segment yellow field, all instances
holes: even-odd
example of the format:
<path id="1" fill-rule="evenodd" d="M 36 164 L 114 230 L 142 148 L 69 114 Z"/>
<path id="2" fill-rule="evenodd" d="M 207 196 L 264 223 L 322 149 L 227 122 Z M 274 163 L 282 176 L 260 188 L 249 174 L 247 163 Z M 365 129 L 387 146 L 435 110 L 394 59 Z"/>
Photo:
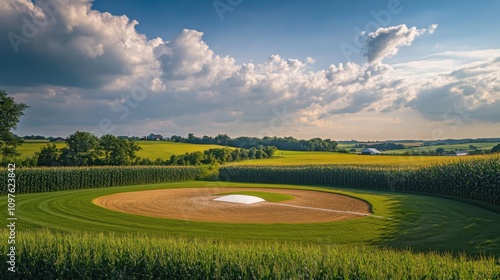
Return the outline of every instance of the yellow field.
<path id="1" fill-rule="evenodd" d="M 21 153 L 21 158 L 25 158 L 29 156 L 33 156 L 36 152 L 40 152 L 41 148 L 47 146 L 45 145 L 50 144 L 48 141 L 38 140 L 34 141 L 26 141 L 20 146 L 18 146 L 17 151 Z M 62 148 L 66 146 L 66 143 L 60 142 L 56 142 L 58 143 L 55 143 L 58 149 Z"/>
<path id="2" fill-rule="evenodd" d="M 374 156 L 368 155 L 362 155 L 331 152 L 297 151 L 285 151 L 277 150 L 274 158 L 267 159 L 250 160 L 227 164 L 230 165 L 276 165 L 280 166 L 295 165 L 337 164 L 391 166 L 395 167 L 402 166 L 419 166 L 432 163 L 441 163 L 459 160 L 465 160 L 482 156 L 451 157 L 441 156 L 412 156 L 378 155 Z M 192 144 L 162 141 L 137 141 L 142 150 L 138 151 L 137 155 L 142 158 L 148 158 L 152 160 L 159 158 L 163 160 L 168 160 L 173 153 L 178 155 L 198 151 L 203 151 L 214 148 L 222 148 L 225 146 L 215 145 Z M 26 142 L 17 148 L 21 154 L 21 158 L 25 158 L 33 155 L 43 147 L 47 145 L 47 142 Z M 55 143 L 58 148 L 64 147 L 66 143 Z"/>
<path id="3" fill-rule="evenodd" d="M 276 158 L 268 159 L 250 160 L 228 164 L 231 165 L 273 165 L 280 166 L 303 165 L 333 164 L 364 165 L 391 166 L 395 167 L 418 166 L 434 163 L 442 163 L 460 160 L 464 160 L 481 157 L 486 157 L 484 156 L 468 156 L 464 157 L 440 156 L 406 156 L 384 155 L 362 155 L 331 152 L 294 151 L 277 151 L 275 154 Z"/>
<path id="4" fill-rule="evenodd" d="M 160 158 L 167 161 L 171 155 L 176 154 L 178 155 L 198 151 L 203 151 L 214 148 L 222 148 L 225 146 L 180 143 L 163 141 L 137 141 L 142 150 L 138 151 L 137 155 L 142 158 L 149 158 L 153 160 Z M 46 141 L 27 141 L 17 148 L 21 154 L 20 158 L 25 158 L 29 156 L 33 156 L 36 152 L 40 152 L 41 148 L 50 143 Z M 66 146 L 66 143 L 55 143 L 58 149 L 60 149 Z"/>
<path id="5" fill-rule="evenodd" d="M 170 156 L 175 154 L 177 155 L 199 151 L 204 151 L 209 149 L 218 148 L 224 148 L 224 146 L 216 145 L 195 144 L 183 143 L 160 141 L 137 141 L 142 150 L 138 151 L 137 155 L 142 158 L 149 158 L 153 160 L 157 158 L 168 160 Z"/>

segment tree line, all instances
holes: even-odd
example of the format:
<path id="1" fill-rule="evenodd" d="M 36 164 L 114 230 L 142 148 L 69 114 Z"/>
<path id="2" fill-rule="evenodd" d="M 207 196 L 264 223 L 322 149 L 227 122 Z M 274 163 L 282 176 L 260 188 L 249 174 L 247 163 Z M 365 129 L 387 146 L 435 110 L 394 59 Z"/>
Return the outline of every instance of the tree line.
<path id="1" fill-rule="evenodd" d="M 66 147 L 59 149 L 54 143 L 48 144 L 35 154 L 31 163 L 24 165 L 39 166 L 115 166 L 140 165 L 210 165 L 252 159 L 260 159 L 273 157 L 277 147 L 269 146 L 260 146 L 247 149 L 214 148 L 201 152 L 186 153 L 182 155 L 172 155 L 169 160 L 142 158 L 138 157 L 136 152 L 142 149 L 135 141 L 116 137 L 110 134 L 104 135 L 99 138 L 88 132 L 77 131 L 66 139 Z"/>
<path id="2" fill-rule="evenodd" d="M 273 146 L 257 146 L 249 149 L 239 148 L 241 149 L 217 148 L 210 149 L 203 152 L 197 151 L 198 152 L 187 153 L 183 155 L 171 155 L 170 159 L 163 164 L 167 165 L 199 165 L 206 164 L 204 165 L 221 164 L 231 162 L 235 162 L 243 160 L 272 158 L 277 148 Z"/>
<path id="3" fill-rule="evenodd" d="M 99 138 L 88 132 L 78 131 L 66 138 L 66 147 L 58 149 L 55 144 L 48 144 L 35 154 L 36 166 L 87 166 L 110 165 L 133 165 L 139 158 L 135 153 L 141 149 L 136 142 L 125 139 L 122 139 L 110 134 L 104 135 Z"/>
<path id="4" fill-rule="evenodd" d="M 245 136 L 234 138 L 229 137 L 227 134 L 220 134 L 214 137 L 205 135 L 201 137 L 197 137 L 193 133 L 189 133 L 187 137 L 185 137 L 174 135 L 169 138 L 170 141 L 177 142 L 199 144 L 212 144 L 223 145 L 232 147 L 249 149 L 253 147 L 264 146 L 273 146 L 281 150 L 308 151 L 336 151 L 338 143 L 330 139 L 313 138 L 308 140 L 300 140 L 290 136 L 288 137 L 272 137 L 266 136 L 262 138 Z"/>

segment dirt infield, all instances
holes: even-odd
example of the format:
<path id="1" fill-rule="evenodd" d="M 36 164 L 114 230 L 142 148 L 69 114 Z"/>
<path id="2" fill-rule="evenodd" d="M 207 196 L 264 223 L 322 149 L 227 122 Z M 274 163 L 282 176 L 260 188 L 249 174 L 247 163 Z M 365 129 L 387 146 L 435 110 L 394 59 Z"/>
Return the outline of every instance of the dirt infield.
<path id="1" fill-rule="evenodd" d="M 282 223 L 310 223 L 325 222 L 355 218 L 370 215 L 370 205 L 364 201 L 351 197 L 337 194 L 314 191 L 287 189 L 243 188 L 182 188 L 120 193 L 98 198 L 93 201 L 97 205 L 116 211 L 147 216 L 194 221 L 202 221 L 226 223 L 257 223 L 261 224 Z M 217 193 L 241 191 L 247 190 L 289 194 L 295 198 L 277 203 L 269 202 L 261 202 L 249 205 L 214 201 Z"/>

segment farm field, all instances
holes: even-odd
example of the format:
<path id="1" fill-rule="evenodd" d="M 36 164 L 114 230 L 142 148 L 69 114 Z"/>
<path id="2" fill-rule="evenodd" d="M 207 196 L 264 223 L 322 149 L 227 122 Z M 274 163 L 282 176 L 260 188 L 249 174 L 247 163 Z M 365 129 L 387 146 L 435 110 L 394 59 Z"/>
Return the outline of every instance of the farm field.
<path id="1" fill-rule="evenodd" d="M 432 156 L 393 156 L 387 155 L 374 157 L 361 155 L 332 152 L 298 151 L 291 151 L 277 150 L 274 158 L 270 159 L 248 160 L 229 164 L 231 165 L 289 165 L 334 164 L 390 165 L 398 167 L 413 166 L 418 166 L 433 163 L 443 163 L 458 160 L 454 157 Z M 216 148 L 222 148 L 226 146 L 214 145 L 195 144 L 161 141 L 137 141 L 142 150 L 137 152 L 138 157 L 153 159 L 160 158 L 167 161 L 171 155 L 177 155 Z M 47 142 L 31 141 L 22 144 L 18 149 L 21 154 L 21 158 L 33 155 L 43 147 L 47 145 Z M 447 150 L 458 149 L 468 149 L 468 145 L 455 145 L 420 147 L 412 148 L 412 150 L 419 151 L 433 151 L 438 147 L 442 147 Z M 481 149 L 491 149 L 496 143 L 476 143 L 475 146 Z M 400 154 L 410 150 L 404 149 L 402 150 L 385 151 L 386 154 Z M 66 143 L 55 143 L 58 148 L 64 147 Z M 339 148 L 344 148 L 340 144 Z"/>
<path id="2" fill-rule="evenodd" d="M 279 150 L 275 152 L 275 157 L 270 159 L 248 160 L 234 163 L 230 163 L 227 165 L 242 166 L 252 165 L 267 166 L 272 166 L 276 165 L 281 166 L 308 165 L 335 164 L 364 165 L 388 166 L 397 167 L 418 166 L 436 163 L 443 163 L 456 161 L 460 159 L 455 157 L 435 156 L 408 156 L 386 155 L 379 155 L 375 156 L 333 152 L 296 151 L 283 151 Z M 469 156 L 465 159 L 480 158 L 473 156 Z"/>
<path id="3" fill-rule="evenodd" d="M 439 148 L 443 148 L 446 151 L 455 150 L 459 150 L 470 151 L 470 145 L 474 145 L 477 149 L 490 151 L 494 146 L 500 143 L 492 142 L 473 142 L 464 144 L 442 145 L 421 146 L 423 142 L 399 143 L 396 140 L 395 144 L 401 144 L 405 145 L 405 149 L 392 150 L 384 151 L 385 154 L 401 154 L 405 152 L 412 151 L 434 151 Z M 351 144 L 339 143 L 338 146 L 339 149 L 344 149 L 348 151 L 352 149 L 356 149 L 356 152 L 360 152 L 363 148 L 354 148 L 355 144 Z M 374 143 L 363 143 L 369 145 Z"/>
<path id="4" fill-rule="evenodd" d="M 458 257 L 450 254 L 430 253 L 420 253 L 408 250 L 397 250 L 372 246 L 356 245 L 302 244 L 297 243 L 270 241 L 247 242 L 212 239 L 161 237 L 139 234 L 118 235 L 110 233 L 66 233 L 62 234 L 46 230 L 21 232 L 18 246 L 22 248 L 18 260 L 32 264 L 17 272 L 20 278 L 32 279 L 36 276 L 44 276 L 44 279 L 428 279 L 498 279 L 500 269 L 494 257 L 469 258 L 464 255 Z M 8 278 L 8 273 L 3 270 L 0 275 Z"/>
<path id="5" fill-rule="evenodd" d="M 222 148 L 225 146 L 215 145 L 194 144 L 162 141 L 137 141 L 138 145 L 143 149 L 137 152 L 137 156 L 144 158 L 149 158 L 153 160 L 160 158 L 167 161 L 171 155 L 178 154 L 176 155 L 199 151 L 203 151 L 214 148 Z M 45 141 L 31 141 L 23 143 L 18 149 L 21 154 L 21 158 L 25 158 L 29 156 L 33 156 L 35 152 L 39 152 L 41 148 L 46 146 L 49 142 Z M 55 143 L 58 149 L 65 147 L 66 143 Z"/>
<path id="6" fill-rule="evenodd" d="M 29 156 L 33 156 L 36 152 L 40 152 L 41 148 L 47 146 L 45 145 L 50 144 L 50 142 L 44 141 L 25 141 L 22 145 L 18 146 L 17 150 L 20 154 L 20 158 L 25 158 Z M 62 142 L 54 142 L 54 143 L 58 149 L 62 148 L 66 146 L 66 144 Z"/>
<path id="7" fill-rule="evenodd" d="M 168 160 L 172 154 L 178 155 L 182 154 L 208 150 L 208 149 L 219 148 L 224 148 L 225 146 L 216 145 L 194 144 L 173 142 L 163 141 L 136 141 L 142 149 L 136 153 L 140 157 L 153 159 L 160 158 L 164 160 Z"/>
<path id="8" fill-rule="evenodd" d="M 158 279 L 181 278 L 188 274 L 190 279 L 221 278 L 324 278 L 420 278 L 441 279 L 453 274 L 455 278 L 472 279 L 496 279 L 500 274 L 500 224 L 500 213 L 485 209 L 498 209 L 496 205 L 484 206 L 487 201 L 498 205 L 498 192 L 476 197 L 476 206 L 445 198 L 388 191 L 393 190 L 411 190 L 413 185 L 425 187 L 415 191 L 439 194 L 440 190 L 466 198 L 471 183 L 477 195 L 486 193 L 498 174 L 498 156 L 441 157 L 437 156 L 399 156 L 393 155 L 369 156 L 332 152 L 311 152 L 277 151 L 276 158 L 244 161 L 216 167 L 144 167 L 44 168 L 18 171 L 20 193 L 16 195 L 16 229 L 18 233 L 18 261 L 25 267 L 21 278 L 31 278 L 35 275 L 42 275 L 46 278 L 82 278 L 87 279 L 124 278 Z M 232 194 L 251 195 L 266 199 L 265 215 L 255 210 L 222 208 L 212 214 L 204 208 L 215 196 Z M 299 204 L 297 199 L 302 191 L 318 193 L 321 199 L 334 194 L 369 203 L 369 213 L 337 203 L 323 204 Z M 207 172 L 226 172 L 230 177 L 218 177 L 241 182 L 197 181 L 150 184 L 159 180 L 179 181 L 200 178 Z M 153 151 L 168 144 L 171 151 L 184 153 L 186 148 L 205 148 L 209 146 L 148 141 L 146 147 Z M 188 203 L 182 208 L 182 200 L 162 192 L 190 190 L 195 196 L 182 198 Z M 122 199 L 121 204 L 130 206 L 113 208 L 111 203 L 97 204 L 100 199 L 114 195 Z M 280 206 L 300 212 L 287 212 L 273 220 L 271 216 Z M 166 206 L 183 210 L 176 217 L 165 214 Z M 471 167 L 483 176 L 468 176 L 468 184 L 463 185 L 463 174 L 470 174 Z M 266 221 L 245 218 L 255 214 L 261 215 Z M 453 165 L 429 166 L 433 163 L 459 162 Z M 0 207 L 7 208 L 7 198 L 3 196 Z M 0 230 L 1 238 L 8 239 L 8 231 Z M 106 278 L 94 273 L 107 270 Z M 243 220 L 235 214 L 244 212 Z M 158 174 L 164 174 L 166 178 L 158 179 Z M 224 219 L 224 215 L 232 215 L 232 219 Z M 6 210 L 0 218 L 7 219 Z M 54 183 L 65 188 L 53 188 Z M 6 252 L 6 242 L 0 248 Z M 296 221 L 285 222 L 292 216 Z M 202 220 L 197 213 L 204 212 Z M 143 203 L 137 208 L 133 203 Z M 319 199 L 308 199 L 317 203 Z"/>
<path id="9" fill-rule="evenodd" d="M 419 278 L 441 279 L 450 276 L 460 279 L 496 279 L 500 274 L 500 224 L 500 213 L 450 199 L 389 191 L 386 183 L 417 182 L 417 186 L 425 186 L 420 192 L 433 191 L 433 185 L 426 186 L 426 174 L 436 174 L 430 183 L 439 181 L 443 190 L 467 197 L 468 183 L 464 186 L 461 174 L 473 167 L 483 176 L 469 176 L 467 182 L 474 183 L 477 194 L 486 193 L 498 174 L 498 157 L 490 156 L 483 160 L 446 166 L 430 167 L 413 181 L 404 179 L 400 182 L 391 176 L 396 170 L 365 165 L 346 166 L 345 172 L 334 166 L 283 167 L 221 166 L 219 171 L 230 175 L 229 179 L 241 181 L 247 178 L 254 182 L 271 175 L 272 180 L 265 184 L 210 181 L 192 181 L 150 184 L 159 171 L 169 180 L 192 180 L 198 177 L 203 167 L 137 167 L 69 168 L 47 168 L 18 171 L 19 192 L 30 185 L 26 193 L 16 195 L 17 260 L 23 267 L 20 278 L 32 279 L 35 275 L 50 279 L 66 278 L 89 279 L 122 278 L 159 279 L 182 278 L 188 274 L 190 279 L 279 278 L 297 279 L 311 277 L 315 279 L 350 278 L 392 278 L 396 279 Z M 333 213 L 327 220 L 309 219 L 291 223 L 283 222 L 295 215 L 289 215 L 272 222 L 241 220 L 229 223 L 221 217 L 239 212 L 230 207 L 212 216 L 220 219 L 197 220 L 196 212 L 204 212 L 215 196 L 230 194 L 251 195 L 267 199 L 266 220 L 282 207 L 295 208 L 316 218 L 327 213 Z M 331 195 L 343 195 L 370 205 L 368 215 L 338 203 L 320 204 L 297 204 L 301 191 L 319 193 L 321 200 Z M 114 195 L 132 198 L 122 204 L 141 203 L 147 212 L 111 208 L 110 204 L 95 204 Z M 190 189 L 193 196 L 184 197 L 185 207 L 165 202 L 164 198 Z M 109 187 L 108 177 L 115 177 L 136 185 Z M 151 211 L 162 213 L 172 208 L 181 209 L 180 216 L 154 216 Z M 480 200 L 498 204 L 498 192 L 494 191 L 489 196 L 477 196 Z M 66 190 L 48 192 L 51 183 L 64 184 Z M 400 168 L 401 178 L 422 169 Z M 271 184 L 286 178 L 304 185 Z M 142 170 L 140 180 L 126 181 Z M 0 229 L 1 238 L 8 239 L 9 231 Z M 157 192 L 141 199 L 136 193 Z M 0 207 L 7 208 L 7 197 L 3 196 Z M 2 243 L 0 250 L 8 251 L 7 243 Z M 308 184 L 328 185 L 332 187 L 308 186 Z M 76 186 L 80 181 L 90 183 L 84 186 Z M 450 186 L 450 171 L 455 176 Z M 335 187 L 339 185 L 349 186 L 356 189 Z M 252 168 L 266 169 L 255 173 Z M 0 217 L 7 219 L 7 210 Z M 340 215 L 345 219 L 331 219 Z M 331 179 L 342 179 L 336 184 Z M 72 189 L 71 181 L 79 190 Z M 384 190 L 373 190 L 381 185 Z M 40 186 L 43 181 L 48 187 Z M 0 271 L 0 278 L 6 275 Z"/>
<path id="10" fill-rule="evenodd" d="M 472 145 L 476 147 L 477 149 L 482 150 L 490 151 L 491 149 L 499 143 L 490 142 L 486 143 L 479 142 L 477 143 L 458 144 L 450 145 L 437 145 L 421 147 L 413 147 L 409 149 L 405 149 L 397 150 L 386 151 L 385 153 L 392 154 L 399 154 L 404 152 L 413 150 L 416 151 L 434 151 L 439 148 L 442 148 L 446 150 L 444 151 L 456 150 L 460 150 L 469 151 L 471 150 L 469 146 Z"/>

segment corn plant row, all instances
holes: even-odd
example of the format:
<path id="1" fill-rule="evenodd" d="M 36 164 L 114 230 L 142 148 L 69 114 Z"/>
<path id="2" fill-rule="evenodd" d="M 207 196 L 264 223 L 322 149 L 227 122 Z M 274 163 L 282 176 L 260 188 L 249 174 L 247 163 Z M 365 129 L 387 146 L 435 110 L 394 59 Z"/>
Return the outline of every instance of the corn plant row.
<path id="1" fill-rule="evenodd" d="M 19 236 L 17 264 L 15 275 L 5 269 L 0 272 L 0 279 L 6 279 L 11 275 L 18 279 L 500 279 L 500 267 L 495 257 L 482 257 L 470 260 L 466 255 L 457 256 L 430 252 L 424 253 L 417 253 L 407 250 L 396 250 L 365 246 L 319 245 L 272 242 L 230 242 L 214 240 L 153 237 L 142 235 L 122 235 L 95 233 L 70 233 L 62 235 L 45 230 L 39 230 L 32 232 L 22 232 Z M 7 242 L 0 242 L 0 250 L 8 252 Z M 7 258 L 6 253 L 1 255 L 0 260 L 6 264 Z M 4 230 L 0 236 L 8 235 Z"/>
<path id="2" fill-rule="evenodd" d="M 201 169 L 196 167 L 178 166 L 153 166 L 141 167 L 137 166 L 129 167 L 108 167 L 68 167 L 46 168 L 38 168 L 18 169 L 15 171 L 16 179 L 16 193 L 30 193 L 80 189 L 117 186 L 180 181 L 193 180 L 198 179 L 201 173 Z M 7 171 L 0 172 L 0 180 L 7 183 Z M 7 188 L 1 188 L 1 194 L 5 194 Z"/>
<path id="3" fill-rule="evenodd" d="M 469 160 L 460 160 L 452 163 L 442 164 L 435 164 L 423 167 L 401 169 L 382 167 L 367 167 L 338 165 L 302 166 L 297 167 L 289 166 L 230 166 L 220 168 L 219 176 L 221 180 L 229 181 L 267 183 L 299 184 L 310 185 L 338 186 L 367 189 L 412 192 L 428 194 L 452 196 L 484 202 L 495 205 L 500 205 L 500 157 L 488 157 L 488 158 Z"/>

